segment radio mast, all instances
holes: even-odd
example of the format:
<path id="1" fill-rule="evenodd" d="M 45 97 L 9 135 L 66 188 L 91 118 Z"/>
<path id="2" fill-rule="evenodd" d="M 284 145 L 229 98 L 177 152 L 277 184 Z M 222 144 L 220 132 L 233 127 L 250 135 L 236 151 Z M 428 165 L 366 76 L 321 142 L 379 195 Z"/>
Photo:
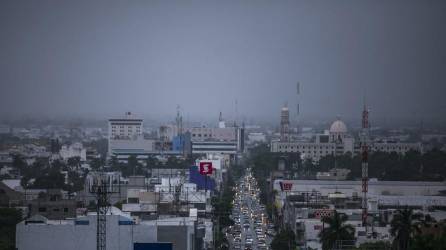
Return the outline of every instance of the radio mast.
<path id="1" fill-rule="evenodd" d="M 89 189 L 90 193 L 95 193 L 97 200 L 97 237 L 97 250 L 106 250 L 106 216 L 110 206 L 109 203 L 109 198 L 112 194 L 120 192 L 120 182 L 119 177 L 115 178 L 111 176 L 104 173 L 98 173 L 89 185 Z"/>
<path id="2" fill-rule="evenodd" d="M 297 102 L 296 107 L 297 105 L 296 114 L 296 133 L 299 134 L 299 125 L 300 107 L 300 82 L 297 82 L 296 87 L 296 96 Z"/>
<path id="3" fill-rule="evenodd" d="M 364 101 L 364 106 L 362 114 L 362 127 L 360 139 L 362 164 L 362 220 L 363 226 L 367 226 L 368 206 L 367 202 L 368 184 L 369 179 L 368 176 L 368 169 L 369 137 L 369 112 L 367 109 L 365 102 Z"/>

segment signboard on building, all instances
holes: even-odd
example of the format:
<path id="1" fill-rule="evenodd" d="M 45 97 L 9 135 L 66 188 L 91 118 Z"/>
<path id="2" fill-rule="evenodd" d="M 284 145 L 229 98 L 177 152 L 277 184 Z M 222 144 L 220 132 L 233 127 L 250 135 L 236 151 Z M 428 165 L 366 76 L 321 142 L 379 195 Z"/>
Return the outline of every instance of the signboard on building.
<path id="1" fill-rule="evenodd" d="M 212 162 L 200 162 L 199 165 L 199 171 L 201 175 L 211 175 L 213 171 Z"/>
<path id="2" fill-rule="evenodd" d="M 281 182 L 283 181 L 279 182 L 281 190 L 282 191 L 291 191 L 292 189 L 293 183 L 289 182 Z"/>
<path id="3" fill-rule="evenodd" d="M 332 217 L 334 212 L 333 210 L 329 209 L 316 209 L 314 213 L 314 217 L 317 219 L 321 219 L 327 217 Z"/>

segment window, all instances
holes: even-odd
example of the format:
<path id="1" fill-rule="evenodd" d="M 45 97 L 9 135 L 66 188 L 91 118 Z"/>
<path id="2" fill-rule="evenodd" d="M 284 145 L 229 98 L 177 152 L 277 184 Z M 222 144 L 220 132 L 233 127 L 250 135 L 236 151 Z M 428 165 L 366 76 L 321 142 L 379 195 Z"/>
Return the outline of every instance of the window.
<path id="1" fill-rule="evenodd" d="M 41 212 L 46 212 L 46 207 L 39 207 L 38 211 Z"/>
<path id="2" fill-rule="evenodd" d="M 139 203 L 139 198 L 128 198 L 128 203 L 135 204 Z"/>
<path id="3" fill-rule="evenodd" d="M 64 208 L 63 211 L 64 209 L 64 213 L 68 213 L 69 209 L 68 211 L 68 208 Z"/>

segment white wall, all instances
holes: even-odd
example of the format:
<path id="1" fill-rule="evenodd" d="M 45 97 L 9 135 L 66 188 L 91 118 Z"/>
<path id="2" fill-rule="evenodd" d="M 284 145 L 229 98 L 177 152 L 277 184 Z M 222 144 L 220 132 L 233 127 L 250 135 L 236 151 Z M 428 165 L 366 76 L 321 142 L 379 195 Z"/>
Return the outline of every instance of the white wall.
<path id="1" fill-rule="evenodd" d="M 45 250 L 52 249 L 75 250 L 81 249 L 84 250 L 96 250 L 96 216 L 88 216 L 89 225 L 59 224 L 29 224 L 19 223 L 16 228 L 16 245 L 18 250 Z M 118 225 L 119 215 L 107 216 L 107 250 L 133 250 L 133 242 L 140 242 L 144 243 L 157 242 L 157 230 L 155 225 Z"/>

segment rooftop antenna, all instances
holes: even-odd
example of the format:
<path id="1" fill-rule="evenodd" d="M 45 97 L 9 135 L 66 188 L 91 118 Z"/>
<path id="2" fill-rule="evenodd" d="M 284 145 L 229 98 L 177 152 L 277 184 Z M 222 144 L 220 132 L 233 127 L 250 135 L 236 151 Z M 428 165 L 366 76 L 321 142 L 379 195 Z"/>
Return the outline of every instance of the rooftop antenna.
<path id="1" fill-rule="evenodd" d="M 183 120 L 180 110 L 180 105 L 177 105 L 177 106 L 176 110 L 177 108 L 176 121 L 177 131 L 177 135 L 181 135 L 183 132 Z"/>
<path id="2" fill-rule="evenodd" d="M 235 122 L 234 120 L 235 126 L 238 122 L 238 101 L 239 100 L 235 99 L 235 120 L 234 118 Z"/>
<path id="3" fill-rule="evenodd" d="M 96 206 L 97 214 L 97 250 L 106 250 L 106 214 L 110 207 L 109 202 L 109 197 L 113 194 L 120 193 L 120 176 L 107 175 L 103 172 L 99 172 L 97 176 L 95 176 L 89 184 L 89 189 L 90 193 L 95 193 L 97 200 L 97 208 Z"/>

